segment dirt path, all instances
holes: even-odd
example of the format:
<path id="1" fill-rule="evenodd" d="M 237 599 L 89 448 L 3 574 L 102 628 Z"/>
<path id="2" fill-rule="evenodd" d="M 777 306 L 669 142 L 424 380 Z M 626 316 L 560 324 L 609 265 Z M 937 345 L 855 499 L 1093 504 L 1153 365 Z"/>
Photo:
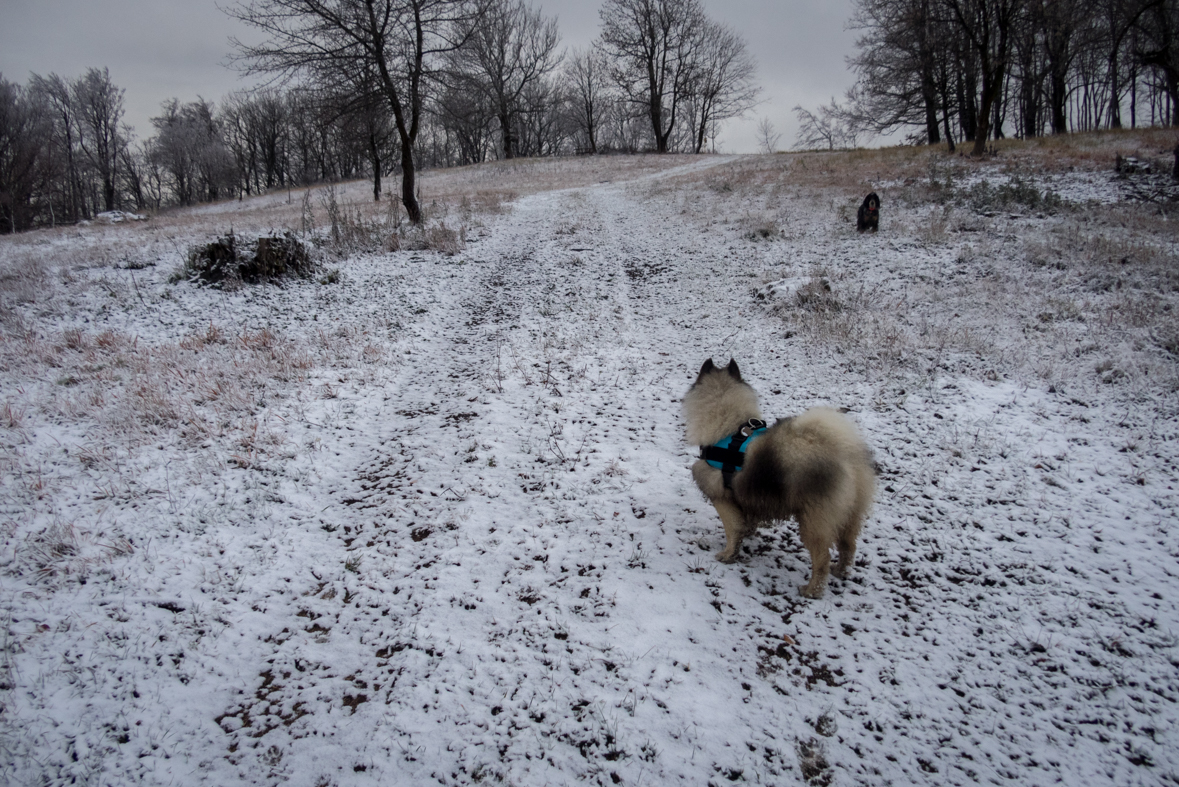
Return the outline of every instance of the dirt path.
<path id="1" fill-rule="evenodd" d="M 784 231 L 768 238 L 749 233 L 761 193 L 727 190 L 729 159 L 709 157 L 647 178 L 527 196 L 473 230 L 465 253 L 355 256 L 340 262 L 342 283 L 229 293 L 160 287 L 158 300 L 112 312 L 129 335 L 171 319 L 162 343 L 213 329 L 212 312 L 230 337 L 270 329 L 325 350 L 307 376 L 250 390 L 257 435 L 272 437 L 258 461 L 229 461 L 212 442 L 186 464 L 182 445 L 148 445 L 141 453 L 169 458 L 134 479 L 144 489 L 96 503 L 68 486 L 41 513 L 95 526 L 135 535 L 135 549 L 74 580 L 5 575 L 16 658 L 0 668 L 17 686 L 0 742 L 38 782 L 293 784 L 774 784 L 1158 783 L 1176 772 L 1174 559 L 1176 502 L 1163 438 L 1141 445 L 1133 435 L 1166 433 L 1149 402 L 1065 395 L 1029 379 L 983 375 L 971 357 L 900 357 L 912 349 L 845 342 L 851 320 L 874 320 L 893 303 L 907 321 L 945 308 L 974 331 L 994 318 L 973 283 L 1023 282 L 1030 274 L 1006 246 L 965 254 L 961 237 L 925 244 L 886 225 L 878 236 L 856 236 L 826 196 L 767 189 Z M 724 534 L 687 474 L 694 450 L 683 444 L 678 402 L 704 359 L 737 357 L 772 419 L 821 403 L 847 408 L 877 452 L 881 489 L 851 576 L 811 603 L 797 596 L 809 564 L 790 524 L 750 537 L 737 565 L 714 562 Z M 808 335 L 774 283 L 806 281 L 824 269 L 840 311 Z M 1002 345 L 1027 327 L 1018 321 L 995 326 Z M 953 296 L 924 310 L 900 307 L 933 294 Z M 55 460 L 78 471 L 79 461 L 53 446 Z"/>
<path id="2" fill-rule="evenodd" d="M 508 783 L 648 783 L 841 778 L 860 784 L 944 774 L 954 783 L 1070 771 L 1058 752 L 1080 745 L 1113 776 L 1137 774 L 1140 735 L 1125 738 L 1131 754 L 1103 755 L 1102 737 L 1163 709 L 1129 711 L 1114 697 L 1129 665 L 1160 697 L 1168 694 L 1164 645 L 1145 621 L 1088 578 L 1077 579 L 1043 538 L 1085 549 L 1090 540 L 1039 510 L 1068 504 L 1009 469 L 1013 445 L 977 436 L 1022 433 L 1034 445 L 1046 439 L 1037 425 L 1003 421 L 1007 401 L 1040 408 L 1031 392 L 943 389 L 913 394 L 910 409 L 869 408 L 874 389 L 854 374 L 819 365 L 751 297 L 767 271 L 820 252 L 837 265 L 857 257 L 868 240 L 855 237 L 754 249 L 680 214 L 659 183 L 675 171 L 646 180 L 523 198 L 457 258 L 423 261 L 406 283 L 410 308 L 396 382 L 361 405 L 350 450 L 362 466 L 343 466 L 317 522 L 337 540 L 326 547 L 338 565 L 293 605 L 302 630 L 282 625 L 254 696 L 222 717 L 243 774 L 262 768 L 285 779 L 321 771 L 324 758 L 367 778 L 462 784 L 492 778 Z M 819 602 L 805 603 L 794 593 L 808 566 L 790 526 L 752 538 L 745 563 L 725 568 L 712 561 L 722 535 L 712 512 L 690 486 L 677 403 L 702 358 L 738 355 L 753 379 L 781 379 L 763 389 L 766 413 L 787 414 L 815 401 L 848 402 L 880 451 L 883 502 L 868 527 L 856 574 Z M 966 422 L 978 427 L 972 459 L 961 458 L 956 435 Z M 1138 644 L 1112 639 L 1126 619 L 1142 621 Z M 904 745 L 920 754 L 898 761 L 892 753 Z M 1089 735 L 1095 712 L 1108 733 Z M 990 720 L 985 735 L 974 726 L 976 713 Z M 929 419 L 927 407 L 957 415 Z"/>

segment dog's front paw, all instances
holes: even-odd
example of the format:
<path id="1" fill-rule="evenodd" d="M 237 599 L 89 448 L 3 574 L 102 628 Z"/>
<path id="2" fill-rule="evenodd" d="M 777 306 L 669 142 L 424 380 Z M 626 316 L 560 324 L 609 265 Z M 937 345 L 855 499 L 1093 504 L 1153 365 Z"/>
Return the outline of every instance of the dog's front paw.
<path id="1" fill-rule="evenodd" d="M 716 559 L 720 562 L 728 564 L 731 563 L 736 562 L 737 558 L 737 550 L 733 549 L 734 550 L 725 549 L 716 553 Z"/>
<path id="2" fill-rule="evenodd" d="M 823 587 L 813 588 L 809 585 L 799 586 L 799 591 L 801 596 L 811 599 L 818 599 L 823 595 L 824 589 Z"/>

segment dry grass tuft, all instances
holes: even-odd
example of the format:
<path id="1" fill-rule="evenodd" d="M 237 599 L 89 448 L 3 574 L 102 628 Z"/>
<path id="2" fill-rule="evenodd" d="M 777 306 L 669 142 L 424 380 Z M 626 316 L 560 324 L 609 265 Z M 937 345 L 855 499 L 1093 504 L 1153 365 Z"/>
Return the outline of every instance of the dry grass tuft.
<path id="1" fill-rule="evenodd" d="M 993 380 L 1008 379 L 1079 391 L 1092 385 L 1113 386 L 1119 396 L 1160 398 L 1178 412 L 1179 371 L 1174 313 L 1179 309 L 1179 271 L 1173 262 L 1179 249 L 1179 226 L 1162 210 L 1119 192 L 1112 173 L 1115 151 L 1132 143 L 1139 149 L 1169 141 L 1154 131 L 1138 137 L 1124 134 L 1080 139 L 1075 150 L 1062 141 L 1001 146 L 998 156 L 978 162 L 921 148 L 844 153 L 753 157 L 697 178 L 696 200 L 683 203 L 686 215 L 705 225 L 724 215 L 767 215 L 778 220 L 787 238 L 825 238 L 828 256 L 778 263 L 755 295 L 786 324 L 786 338 L 811 360 L 858 370 L 881 391 L 925 385 L 940 376 Z M 854 209 L 869 181 L 887 174 L 882 232 L 869 238 L 853 233 Z M 1051 178 L 1087 162 L 1096 169 L 1090 192 L 1103 197 L 1068 204 L 1054 194 Z M 882 274 L 873 260 L 873 249 L 883 244 L 913 250 L 904 265 Z M 810 215 L 831 217 L 796 229 L 788 212 L 774 213 L 776 204 L 790 204 L 802 199 L 817 207 Z M 757 239 L 738 226 L 748 257 L 757 258 Z"/>
<path id="2" fill-rule="evenodd" d="M 30 380 L 52 379 L 55 384 L 39 391 L 37 395 L 7 400 L 4 409 L 12 429 L 21 426 L 32 406 L 46 419 L 88 423 L 105 433 L 120 436 L 119 444 L 142 444 L 166 431 L 179 439 L 197 443 L 230 429 L 235 417 L 257 414 L 262 393 L 275 383 L 300 382 L 316 362 L 309 350 L 267 329 L 228 337 L 219 326 L 212 325 L 173 344 L 149 346 L 128 335 L 106 331 L 94 337 L 74 328 L 47 337 L 32 333 L 0 344 L 0 359 L 8 369 Z"/>
<path id="3" fill-rule="evenodd" d="M 117 536 L 101 540 L 88 530 L 80 529 L 73 523 L 57 522 L 30 536 L 24 549 L 20 551 L 21 562 L 43 579 L 52 579 L 60 576 L 82 578 L 96 567 L 135 553 L 134 546 L 126 538 Z"/>
<path id="4" fill-rule="evenodd" d="M 15 311 L 18 306 L 34 302 L 52 288 L 48 265 L 41 254 L 37 254 L 34 250 L 17 248 L 0 255 L 0 323 L 13 328 L 19 319 Z"/>

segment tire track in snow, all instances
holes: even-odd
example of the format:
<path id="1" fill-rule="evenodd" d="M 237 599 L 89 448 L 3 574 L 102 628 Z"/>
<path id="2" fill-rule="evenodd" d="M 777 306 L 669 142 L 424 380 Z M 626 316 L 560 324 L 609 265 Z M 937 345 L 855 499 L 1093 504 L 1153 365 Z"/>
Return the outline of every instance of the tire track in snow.
<path id="1" fill-rule="evenodd" d="M 621 365 L 612 346 L 624 328 L 618 263 L 568 250 L 558 212 L 542 201 L 535 209 L 522 204 L 503 228 L 474 247 L 470 285 L 430 292 L 432 319 L 406 361 L 397 390 L 388 392 L 372 455 L 354 488 L 339 491 L 342 508 L 323 518 L 352 556 L 337 579 L 324 581 L 298 613 L 311 624 L 278 643 L 281 651 L 252 699 L 220 719 L 227 727 L 251 717 L 254 723 L 234 732 L 243 746 L 233 753 L 246 771 L 277 751 L 286 752 L 272 768 L 292 777 L 303 771 L 296 741 L 311 736 L 333 738 L 334 714 L 379 713 L 392 747 L 434 749 L 454 734 L 464 742 L 456 752 L 407 757 L 401 766 L 414 772 L 417 759 L 449 759 L 454 772 L 469 777 L 497 763 L 535 763 L 544 773 L 597 772 L 594 754 L 610 762 L 625 754 L 605 715 L 615 712 L 597 695 L 605 689 L 611 700 L 635 696 L 620 667 L 598 624 L 610 616 L 620 584 L 616 551 L 632 537 L 628 525 L 645 514 L 622 496 L 631 483 L 621 457 L 595 455 L 611 433 L 592 424 L 593 410 L 618 408 L 617 393 L 636 372 Z M 494 742 L 524 728 L 543 729 L 559 741 L 560 757 L 524 739 L 496 756 Z M 364 767 L 363 754 L 341 746 L 336 752 Z M 583 677 L 585 687 L 559 685 L 570 675 Z M 317 674 L 299 688 L 300 671 Z M 508 732 L 479 734 L 490 725 Z M 253 743 L 254 757 L 237 754 Z M 503 667 L 505 649 L 517 655 Z"/>

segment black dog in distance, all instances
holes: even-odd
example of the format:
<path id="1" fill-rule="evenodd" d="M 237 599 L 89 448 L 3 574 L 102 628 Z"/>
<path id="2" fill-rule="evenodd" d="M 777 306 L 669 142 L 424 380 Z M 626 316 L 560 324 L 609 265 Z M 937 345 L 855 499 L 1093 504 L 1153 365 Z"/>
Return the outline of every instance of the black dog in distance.
<path id="1" fill-rule="evenodd" d="M 867 195 L 859 209 L 857 215 L 857 228 L 859 232 L 864 232 L 870 230 L 874 232 L 878 231 L 880 199 L 876 193 L 872 192 Z"/>

